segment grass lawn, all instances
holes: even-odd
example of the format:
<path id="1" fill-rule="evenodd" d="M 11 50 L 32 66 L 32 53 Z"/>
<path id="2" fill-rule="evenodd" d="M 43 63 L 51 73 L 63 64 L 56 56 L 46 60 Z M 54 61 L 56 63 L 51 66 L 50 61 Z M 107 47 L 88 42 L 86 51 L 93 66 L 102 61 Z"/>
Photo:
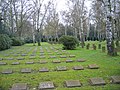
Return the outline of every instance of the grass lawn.
<path id="1" fill-rule="evenodd" d="M 55 88 L 57 90 L 120 90 L 120 84 L 111 84 L 111 80 L 110 77 L 119 75 L 120 77 L 120 52 L 118 52 L 118 56 L 114 57 L 109 56 L 105 53 L 103 53 L 101 49 L 93 50 L 92 47 L 88 50 L 85 48 L 83 48 L 77 47 L 76 50 L 69 50 L 63 51 L 62 49 L 62 45 L 56 44 L 58 45 L 51 45 L 47 43 L 40 43 L 43 44 L 39 47 L 40 46 L 34 46 L 31 44 L 26 44 L 23 46 L 19 46 L 13 47 L 10 49 L 4 51 L 0 51 L 0 58 L 3 58 L 3 60 L 0 60 L 0 62 L 5 62 L 8 64 L 6 65 L 0 65 L 0 90 L 9 90 L 14 83 L 27 83 L 30 88 L 30 90 L 37 90 L 37 88 L 40 82 L 49 81 L 50 81 L 54 82 Z M 101 86 L 91 86 L 88 81 L 91 77 L 92 79 L 94 77 L 101 77 L 105 80 L 106 84 L 107 85 Z M 65 80 L 78 80 L 82 83 L 82 87 L 67 88 L 65 85 Z M 66 66 L 68 70 L 66 71 L 56 71 L 56 67 L 58 66 Z M 21 73 L 20 70 L 24 68 L 31 68 L 33 72 L 29 73 Z M 101 68 L 97 69 L 88 69 L 88 67 L 86 67 L 90 64 L 96 64 Z M 10 74 L 2 74 L 1 72 L 6 69 L 12 69 L 14 73 Z M 73 70 L 72 68 L 75 66 L 79 66 L 80 65 L 84 67 L 84 70 Z M 49 69 L 51 71 L 47 72 L 39 72 L 38 70 L 43 67 L 45 67 Z M 60 55 L 56 54 L 59 53 L 63 53 L 61 54 L 67 56 L 67 58 L 60 58 Z M 40 58 L 40 52 L 42 53 L 43 50 L 45 58 Z M 53 60 L 59 60 L 62 62 L 60 63 L 52 63 Z M 42 64 L 38 63 L 42 60 L 48 61 L 46 62 L 48 63 Z M 78 59 L 84 59 L 87 61 L 83 62 L 77 62 Z M 18 62 L 21 64 L 17 65 L 12 65 L 10 64 L 14 62 Z M 70 63 L 66 63 L 65 60 L 70 60 L 69 59 L 74 61 Z M 31 55 L 31 54 L 35 54 L 34 59 L 30 59 Z M 88 42 L 92 44 L 95 43 L 98 47 L 98 42 Z M 33 64 L 26 64 L 26 62 L 30 62 L 31 61 L 35 63 Z M 75 57 L 74 58 L 70 58 L 69 55 L 75 55 Z M 17 60 L 17 58 L 26 58 L 23 60 Z M 50 58 L 50 56 L 56 56 L 56 58 Z M 6 60 L 10 58 L 12 58 L 15 60 Z M 102 42 L 102 45 L 105 46 L 105 42 Z M 21 54 L 26 54 L 26 56 L 21 56 Z M 18 54 L 17 55 L 17 56 L 14 55 Z"/>

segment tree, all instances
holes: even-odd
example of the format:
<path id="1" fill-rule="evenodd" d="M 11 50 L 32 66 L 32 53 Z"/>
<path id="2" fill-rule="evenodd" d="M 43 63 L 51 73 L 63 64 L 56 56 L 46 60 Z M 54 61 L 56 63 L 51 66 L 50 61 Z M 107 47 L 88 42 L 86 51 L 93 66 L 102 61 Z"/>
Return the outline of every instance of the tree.
<path id="1" fill-rule="evenodd" d="M 103 5 L 104 4 L 106 11 L 106 39 L 107 45 L 108 55 L 112 55 L 110 56 L 116 55 L 114 49 L 114 44 L 113 35 L 112 30 L 113 32 L 112 27 L 112 17 L 113 19 L 112 12 L 112 6 L 111 1 L 113 0 L 105 0 L 107 1 L 102 0 L 98 0 L 98 1 L 102 1 Z M 114 12 L 113 11 L 113 13 L 114 13 Z"/>

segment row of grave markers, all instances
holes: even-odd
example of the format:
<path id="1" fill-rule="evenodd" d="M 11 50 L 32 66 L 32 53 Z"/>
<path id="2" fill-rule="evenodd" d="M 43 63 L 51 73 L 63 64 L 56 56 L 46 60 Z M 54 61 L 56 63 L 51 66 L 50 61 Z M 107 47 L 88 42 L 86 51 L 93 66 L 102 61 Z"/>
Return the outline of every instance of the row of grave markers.
<path id="1" fill-rule="evenodd" d="M 46 59 L 49 58 L 47 59 L 54 58 L 74 58 L 76 56 L 74 55 L 67 55 L 69 56 L 63 55 L 58 56 L 60 57 L 54 56 L 48 56 L 50 57 L 42 56 L 38 57 L 41 59 Z M 0 62 L 2 60 L 24 60 L 25 58 L 20 57 L 18 58 L 0 58 Z M 37 57 L 31 56 L 33 57 L 29 57 L 29 59 L 35 59 Z"/>
<path id="2" fill-rule="evenodd" d="M 52 63 L 59 63 L 63 62 L 70 63 L 75 62 L 74 60 L 68 59 L 66 60 L 52 60 Z M 41 60 L 38 62 L 30 61 L 26 61 L 25 64 L 33 64 L 37 63 L 44 64 L 49 63 L 45 60 Z M 11 65 L 19 65 L 21 63 L 19 62 L 12 62 Z M 75 61 L 78 62 L 85 62 L 85 60 L 83 59 L 79 59 Z M 0 65 L 7 65 L 7 63 L 5 62 L 0 62 Z M 20 60 L 25 60 L 22 58 L 20 58 Z"/>
<path id="3" fill-rule="evenodd" d="M 45 81 L 47 82 L 40 82 L 37 88 L 39 89 L 37 90 L 50 89 L 54 89 L 58 87 L 55 87 L 54 82 L 50 81 Z M 94 77 L 96 78 L 91 78 L 88 80 L 89 84 L 93 86 L 106 85 L 107 83 L 106 84 L 105 79 L 104 81 L 102 77 Z M 69 88 L 76 87 L 82 87 L 82 82 L 79 81 L 81 80 L 65 80 L 64 82 L 65 86 Z M 28 83 L 16 83 L 14 84 L 13 84 L 10 90 L 29 90 L 29 85 L 26 84 Z M 112 76 L 111 75 L 110 80 L 112 80 L 111 84 L 120 84 L 120 76 Z"/>
<path id="4" fill-rule="evenodd" d="M 57 66 L 55 70 L 56 71 L 67 71 L 69 69 L 65 66 Z M 23 73 L 31 73 L 33 70 L 30 68 L 23 68 L 25 69 L 21 69 L 20 72 Z M 7 70 L 3 70 L 2 73 L 3 74 L 12 74 L 13 72 L 13 70 L 11 69 L 5 69 Z M 88 68 L 91 69 L 98 69 L 99 67 L 99 66 L 95 64 L 88 65 Z M 71 69 L 76 70 L 84 70 L 84 67 L 82 66 L 75 66 Z M 40 67 L 39 72 L 49 72 L 50 70 L 48 68 L 44 67 L 42 68 L 41 69 Z"/>

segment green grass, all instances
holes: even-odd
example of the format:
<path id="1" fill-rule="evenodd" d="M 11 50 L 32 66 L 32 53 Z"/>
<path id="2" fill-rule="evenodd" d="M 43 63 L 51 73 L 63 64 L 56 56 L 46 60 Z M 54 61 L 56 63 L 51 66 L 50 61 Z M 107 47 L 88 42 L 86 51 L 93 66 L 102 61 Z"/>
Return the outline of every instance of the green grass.
<path id="1" fill-rule="evenodd" d="M 77 50 L 68 50 L 65 52 L 62 52 L 62 50 L 62 45 L 56 44 L 58 45 L 51 45 L 47 43 L 42 43 L 42 46 L 38 47 L 39 46 L 34 46 L 31 44 L 27 44 L 23 46 L 12 47 L 11 49 L 3 51 L 0 52 L 0 58 L 5 58 L 3 59 L 10 58 L 14 58 L 14 60 L 1 60 L 0 62 L 5 62 L 8 64 L 6 65 L 1 65 L 0 68 L 0 72 L 3 70 L 10 68 L 11 69 L 15 72 L 12 74 L 4 75 L 6 74 L 0 74 L 0 86 L 1 90 L 9 90 L 9 89 L 12 85 L 13 84 L 18 82 L 27 83 L 28 83 L 28 85 L 31 89 L 29 90 L 33 90 L 33 88 L 37 88 L 40 82 L 49 81 L 53 81 L 57 90 L 118 90 L 120 89 L 120 85 L 118 84 L 111 84 L 110 77 L 111 76 L 116 75 L 120 75 L 120 53 L 119 51 L 118 56 L 114 57 L 109 56 L 105 53 L 103 53 L 100 49 L 94 50 L 93 51 L 91 47 L 89 51 L 85 48 L 81 48 L 79 47 L 75 49 Z M 107 84 L 103 86 L 91 86 L 88 81 L 89 79 L 95 77 L 101 77 L 105 80 Z M 82 83 L 82 87 L 72 88 L 66 88 L 64 84 L 65 79 L 66 80 L 80 80 Z M 12 62 L 17 62 L 16 58 L 20 57 L 24 57 L 22 56 L 14 56 L 10 53 L 12 52 L 15 54 L 18 52 L 26 53 L 29 55 L 25 56 L 25 60 L 20 60 L 20 65 L 11 65 Z M 68 55 L 66 56 L 72 55 L 76 55 L 76 57 L 74 58 L 59 58 L 59 54 L 58 56 L 55 51 L 58 49 L 61 49 L 57 52 L 61 52 L 64 55 Z M 21 68 L 30 68 L 33 70 L 32 73 L 26 74 L 19 73 Z M 87 66 L 89 64 L 95 64 L 99 65 L 100 68 L 95 70 L 88 69 Z M 56 66 L 65 66 L 69 69 L 66 71 L 60 71 L 58 72 L 55 70 Z M 46 67 L 50 69 L 50 72 L 40 73 L 37 71 L 42 67 Z M 75 71 L 71 68 L 74 66 L 79 66 L 77 65 L 82 65 L 84 68 L 84 70 Z M 42 47 L 46 57 L 45 59 L 40 59 L 40 48 Z M 52 52 L 53 56 L 57 56 L 57 58 L 53 59 L 48 59 L 50 55 L 48 55 L 46 48 Z M 35 59 L 29 59 L 29 57 L 33 52 L 34 54 L 35 49 L 37 50 L 36 53 Z M 58 59 L 62 61 L 62 62 L 58 64 L 54 64 L 53 65 L 52 60 L 55 60 Z M 24 63 L 28 61 L 34 61 L 35 63 L 36 64 L 27 65 Z M 40 61 L 41 60 L 45 60 L 49 63 L 43 64 L 36 63 Z M 80 58 L 86 59 L 86 62 L 76 62 L 77 59 L 82 59 Z M 63 62 L 68 59 L 74 60 L 74 62 L 73 63 L 69 63 Z M 87 43 L 91 43 L 91 44 L 95 43 L 97 46 L 98 42 L 85 42 Z M 105 42 L 101 42 L 103 43 L 101 44 L 105 46 Z M 53 50 L 50 48 L 52 47 L 56 48 Z M 9 56 L 5 56 L 5 54 L 9 54 Z"/>

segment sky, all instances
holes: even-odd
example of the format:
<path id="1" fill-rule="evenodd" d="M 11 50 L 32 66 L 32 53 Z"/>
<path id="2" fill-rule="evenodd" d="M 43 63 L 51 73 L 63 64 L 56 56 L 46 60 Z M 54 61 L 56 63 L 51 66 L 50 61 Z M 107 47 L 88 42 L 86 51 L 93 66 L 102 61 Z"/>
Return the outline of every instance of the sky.
<path id="1" fill-rule="evenodd" d="M 67 10 L 65 9 L 67 9 L 67 5 L 65 4 L 67 4 L 67 0 L 56 0 L 57 4 L 57 11 Z M 85 3 L 85 7 L 86 5 L 88 9 L 87 9 L 89 12 L 91 4 L 91 0 L 86 0 Z"/>

